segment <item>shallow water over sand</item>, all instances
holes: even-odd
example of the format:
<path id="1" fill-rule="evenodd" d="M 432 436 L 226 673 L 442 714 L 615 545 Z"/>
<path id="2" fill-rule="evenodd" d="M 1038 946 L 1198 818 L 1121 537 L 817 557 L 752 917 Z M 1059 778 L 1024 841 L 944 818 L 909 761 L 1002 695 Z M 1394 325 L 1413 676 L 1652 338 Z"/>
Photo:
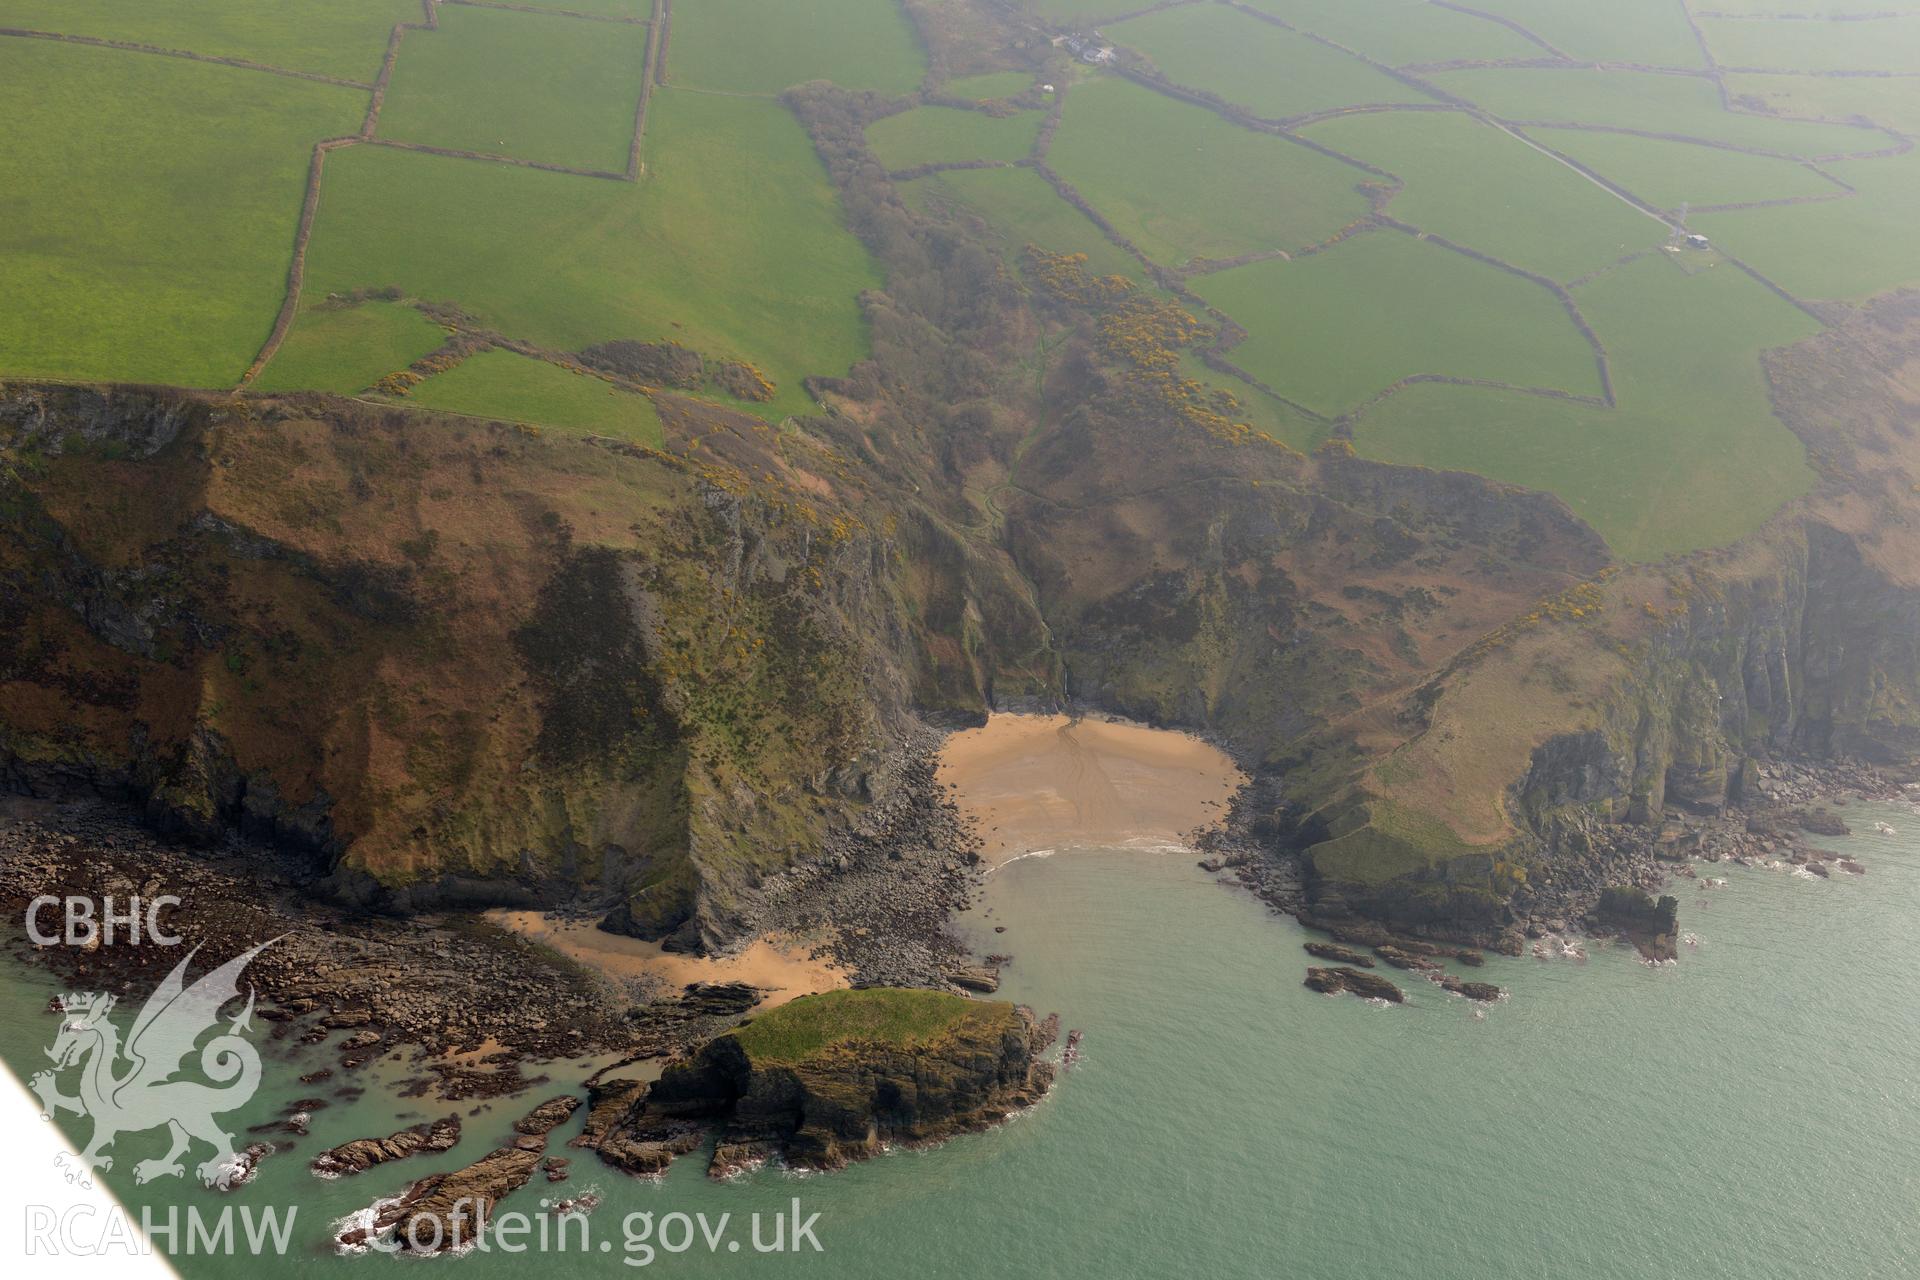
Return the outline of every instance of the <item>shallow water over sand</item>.
<path id="1" fill-rule="evenodd" d="M 1861 836 L 1825 841 L 1865 860 L 1868 875 L 1816 881 L 1758 869 L 1715 867 L 1726 888 L 1681 884 L 1682 927 L 1699 938 L 1674 968 L 1648 968 L 1626 947 L 1592 946 L 1588 961 L 1490 957 L 1480 976 L 1512 992 L 1486 1011 L 1411 979 L 1408 1006 L 1387 1009 L 1303 989 L 1305 931 L 1195 868 L 1192 854 L 1075 846 L 1001 867 L 966 924 L 980 950 L 1013 953 L 1002 990 L 1085 1031 L 1083 1055 L 1046 1102 L 998 1131 L 801 1179 L 766 1170 L 726 1186 L 707 1183 L 694 1156 L 658 1185 L 627 1181 L 577 1151 L 572 1183 L 530 1186 L 515 1197 L 531 1213 L 542 1197 L 599 1188 L 590 1251 L 545 1258 L 571 1275 L 624 1275 L 621 1219 L 634 1212 L 730 1214 L 737 1233 L 752 1212 L 816 1211 L 824 1254 L 659 1253 L 650 1267 L 673 1274 L 865 1277 L 1058 1277 L 1567 1278 L 1911 1277 L 1920 1253 L 1920 814 L 1856 802 L 1845 813 Z M 314 1135 L 268 1161 L 240 1203 L 301 1203 L 294 1274 L 386 1274 L 387 1258 L 336 1259 L 324 1245 L 328 1222 L 424 1173 L 465 1163 L 501 1141 L 511 1120 L 548 1089 L 473 1116 L 456 1151 L 329 1183 L 312 1179 L 304 1164 L 320 1147 L 445 1108 L 369 1094 L 314 1114 Z M 0 988 L 0 1051 L 22 1071 L 52 1035 L 44 980 L 10 967 Z M 304 1050 L 275 1058 L 250 1122 L 313 1090 L 294 1078 L 330 1057 Z M 460 1277 L 529 1274 L 535 1259 L 490 1252 L 451 1263 Z M 215 1194 L 176 1182 L 140 1189 L 112 1180 L 134 1202 L 218 1204 Z M 185 1275 L 271 1275 L 250 1259 L 183 1260 Z M 583 1077 L 589 1064 L 556 1064 L 553 1086 Z M 1902 834 L 1873 834 L 1877 817 Z"/>

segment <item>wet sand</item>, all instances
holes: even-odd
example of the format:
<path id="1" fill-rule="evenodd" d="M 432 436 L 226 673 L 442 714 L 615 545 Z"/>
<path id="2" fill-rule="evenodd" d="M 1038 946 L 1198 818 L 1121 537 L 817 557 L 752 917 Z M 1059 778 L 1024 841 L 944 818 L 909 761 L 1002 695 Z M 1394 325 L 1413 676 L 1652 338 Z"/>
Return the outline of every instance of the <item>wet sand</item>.
<path id="1" fill-rule="evenodd" d="M 955 788 L 954 798 L 986 843 L 981 855 L 993 868 L 1019 857 L 1075 846 L 1184 847 L 1192 831 L 1219 821 L 1244 778 L 1231 759 L 1212 745 L 1186 734 L 1113 721 L 1049 716 L 996 714 L 983 727 L 953 734 L 942 750 L 938 780 Z"/>
<path id="2" fill-rule="evenodd" d="M 617 979 L 637 979 L 658 985 L 660 995 L 672 996 L 691 983 L 745 982 L 767 993 L 756 1010 L 763 1011 L 799 997 L 849 985 L 846 973 L 828 960 L 809 957 L 810 946 L 796 939 L 768 937 L 758 940 L 732 957 L 702 957 L 666 952 L 659 944 L 600 930 L 589 922 L 556 919 L 533 910 L 496 910 L 485 913 L 491 922 L 554 949 L 575 962 Z"/>

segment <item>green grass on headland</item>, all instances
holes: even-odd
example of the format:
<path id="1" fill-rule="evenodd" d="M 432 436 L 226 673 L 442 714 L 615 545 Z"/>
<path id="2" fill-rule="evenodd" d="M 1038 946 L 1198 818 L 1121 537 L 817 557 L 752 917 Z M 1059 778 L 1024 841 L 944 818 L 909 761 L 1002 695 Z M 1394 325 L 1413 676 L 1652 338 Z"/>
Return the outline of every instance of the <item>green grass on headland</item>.
<path id="1" fill-rule="evenodd" d="M 909 989 L 870 988 L 832 991 L 797 999 L 761 1014 L 731 1034 L 756 1065 L 800 1063 L 833 1046 L 854 1042 L 875 1043 L 905 1047 L 924 1045 L 959 1030 L 985 1031 L 1005 1022 L 1011 1011 L 1006 1003 L 977 1001 L 941 992 Z"/>
<path id="2" fill-rule="evenodd" d="M 1047 162 L 1089 202 L 1154 260 L 1173 266 L 1195 258 L 1225 259 L 1261 250 L 1295 249 L 1321 241 L 1366 212 L 1366 203 L 1354 188 L 1367 174 L 1286 139 L 1241 128 L 1201 107 L 1179 102 L 1125 80 L 1103 77 L 1072 89 Z"/>
<path id="3" fill-rule="evenodd" d="M 377 129 L 379 137 L 614 173 L 626 171 L 648 37 L 644 26 L 590 22 L 514 11 L 447 5 L 439 9 L 438 30 L 409 32 L 402 44 Z"/>
<path id="4" fill-rule="evenodd" d="M 312 144 L 355 129 L 366 105 L 361 91 L 183 60 L 38 40 L 0 39 L 0 301 L 0 375 L 231 387 L 266 339 L 283 298 Z"/>
<path id="5" fill-rule="evenodd" d="M 370 301 L 352 305 L 321 305 L 304 310 L 276 354 L 252 385 L 259 391 L 319 390 L 350 394 L 366 390 L 385 375 L 401 370 L 444 343 L 446 330 L 413 307 L 394 302 Z"/>
<path id="6" fill-rule="evenodd" d="M 1305 131 L 1314 140 L 1392 171 L 1407 184 L 1386 208 L 1390 216 L 1560 282 L 1597 270 L 1629 253 L 1658 246 L 1668 238 L 1668 228 L 1565 165 L 1499 129 L 1460 113 L 1355 115 L 1324 122 Z"/>
<path id="7" fill-rule="evenodd" d="M 1813 157 L 1878 150 L 1893 144 L 1887 136 L 1869 128 L 1775 119 L 1725 110 L 1713 82 L 1701 78 L 1616 70 L 1504 68 L 1441 72 L 1430 76 L 1434 83 L 1508 120 L 1607 126 L 1719 142 L 1777 154 Z"/>
<path id="8" fill-rule="evenodd" d="M 665 83 L 721 91 L 774 95 L 803 82 L 826 79 L 847 89 L 908 93 L 920 87 L 926 61 L 916 33 L 897 0 L 699 0 L 674 6 Z"/>
<path id="9" fill-rule="evenodd" d="M 405 400 L 421 407 L 526 423 L 573 432 L 605 435 L 656 446 L 662 442 L 662 427 L 657 414 L 647 397 L 618 388 L 601 379 L 498 348 L 481 352 L 417 385 Z"/>
<path id="10" fill-rule="evenodd" d="M 1431 385 L 1410 387 L 1367 414 L 1356 427 L 1355 442 L 1362 453 L 1389 461 L 1465 471 L 1556 493 L 1626 558 L 1646 560 L 1728 542 L 1754 530 L 1783 503 L 1805 491 L 1813 479 L 1799 440 L 1774 416 L 1758 366 L 1760 351 L 1798 341 L 1816 331 L 1815 323 L 1725 263 L 1688 273 L 1659 253 L 1575 290 L 1575 296 L 1612 356 L 1619 407 L 1613 411 L 1490 389 Z"/>
<path id="11" fill-rule="evenodd" d="M 989 101 L 1016 96 L 1034 87 L 1037 79 L 1032 73 L 1021 71 L 1002 71 L 952 79 L 939 86 L 939 92 L 947 96 L 978 101 Z"/>
<path id="12" fill-rule="evenodd" d="M 1399 232 L 1382 230 L 1357 235 L 1333 249 L 1291 262 L 1274 259 L 1194 279 L 1193 290 L 1246 328 L 1249 337 L 1229 353 L 1229 358 L 1283 395 L 1329 416 L 1353 410 L 1400 378 L 1416 374 L 1437 374 L 1599 395 L 1594 356 L 1557 299 L 1541 285 Z"/>
<path id="13" fill-rule="evenodd" d="M 648 177 L 639 184 L 576 177 L 475 161 L 373 148 L 350 148 L 332 155 L 308 262 L 308 297 L 395 284 L 411 296 L 452 303 L 506 335 L 568 351 L 612 339 L 678 340 L 708 356 L 749 360 L 775 379 L 780 394 L 756 411 L 778 416 L 812 407 L 801 381 L 810 374 L 839 375 L 866 353 L 866 332 L 857 297 L 880 282 L 868 255 L 843 225 L 838 200 L 804 131 L 778 102 L 661 90 L 653 98 L 648 135 Z"/>
<path id="14" fill-rule="evenodd" d="M 1264 119 L 1282 119 L 1329 108 L 1370 103 L 1430 102 L 1430 97 L 1349 55 L 1310 38 L 1224 6 L 1205 4 L 1162 10 L 1104 28 L 1106 37 L 1146 55 L 1172 83 L 1209 92 Z"/>
<path id="15" fill-rule="evenodd" d="M 0 9 L 0 26 L 109 39 L 248 61 L 371 84 L 378 75 L 393 25 L 423 20 L 419 0 L 161 0 L 8 0 Z M 164 99 L 142 99 L 151 108 L 165 109 Z"/>
<path id="16" fill-rule="evenodd" d="M 875 121 L 865 130 L 870 148 L 885 167 L 896 172 L 925 164 L 982 160 L 1013 161 L 1025 158 L 1031 151 L 1044 116 L 1037 110 L 1000 118 L 978 111 L 925 105 Z"/>

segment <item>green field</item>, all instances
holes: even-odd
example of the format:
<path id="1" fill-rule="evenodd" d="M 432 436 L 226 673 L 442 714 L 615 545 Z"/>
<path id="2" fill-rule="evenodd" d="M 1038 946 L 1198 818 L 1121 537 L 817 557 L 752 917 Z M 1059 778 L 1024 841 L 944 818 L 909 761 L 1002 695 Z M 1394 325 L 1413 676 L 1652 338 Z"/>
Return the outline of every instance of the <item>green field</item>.
<path id="1" fill-rule="evenodd" d="M 1036 78 L 1027 72 L 1007 71 L 958 78 L 947 81 L 940 86 L 941 93 L 954 97 L 979 101 L 990 101 L 1019 95 L 1034 87 Z"/>
<path id="2" fill-rule="evenodd" d="M 926 208 L 931 201 L 957 205 L 985 221 L 1010 265 L 1017 266 L 1025 246 L 1030 243 L 1051 252 L 1088 254 L 1088 269 L 1097 275 L 1122 274 L 1138 279 L 1145 275 L 1139 263 L 1107 239 L 1097 226 L 1059 196 L 1045 180 L 1029 168 L 954 171 L 905 183 L 902 194 L 917 207 Z"/>
<path id="3" fill-rule="evenodd" d="M 1173 83 L 1207 92 L 1263 118 L 1277 120 L 1344 105 L 1431 101 L 1428 97 L 1357 59 L 1309 38 L 1220 5 L 1202 4 L 1163 10 L 1104 28 L 1106 37 L 1146 55 Z"/>
<path id="4" fill-rule="evenodd" d="M 406 33 L 378 123 L 378 137 L 615 173 L 626 171 L 648 37 L 645 26 L 583 21 L 514 11 L 445 5 L 439 9 L 439 29 Z"/>
<path id="5" fill-rule="evenodd" d="M 1920 283 L 1920 237 L 1914 234 L 1916 210 L 1920 210 L 1920 151 L 1893 159 L 1845 162 L 1829 166 L 1835 176 L 1855 187 L 1858 194 L 1847 199 L 1782 208 L 1737 211 L 1698 216 L 1692 223 L 1799 297 L 1826 299 L 1861 299 L 1897 286 Z"/>
<path id="6" fill-rule="evenodd" d="M 1273 14 L 1295 27 L 1323 37 L 1389 65 L 1471 59 L 1526 58 L 1540 56 L 1542 49 L 1500 24 L 1419 0 L 1248 0 L 1251 6 Z"/>
<path id="7" fill-rule="evenodd" d="M 1686 274 L 1660 254 L 1579 288 L 1575 296 L 1611 354 L 1619 407 L 1612 411 L 1493 390 L 1445 386 L 1413 386 L 1370 412 L 1355 429 L 1360 451 L 1383 460 L 1467 471 L 1556 493 L 1628 559 L 1647 559 L 1728 542 L 1758 527 L 1779 505 L 1807 489 L 1812 479 L 1799 441 L 1773 415 L 1758 365 L 1760 351 L 1810 336 L 1817 326 L 1728 265 Z"/>
<path id="8" fill-rule="evenodd" d="M 1069 92 L 1063 118 L 1047 158 L 1050 165 L 1127 237 L 1158 261 L 1172 265 L 1196 258 L 1224 259 L 1255 251 L 1298 248 L 1320 242 L 1367 210 L 1355 187 L 1365 174 L 1284 139 L 1243 129 L 1200 107 L 1182 103 L 1126 81 L 1102 77 Z"/>
<path id="9" fill-rule="evenodd" d="M 662 441 L 662 425 L 650 401 L 643 395 L 622 390 L 600 379 L 498 348 L 477 354 L 415 386 L 405 401 L 425 408 L 533 424 L 574 432 L 600 434 L 656 446 Z"/>
<path id="10" fill-rule="evenodd" d="M 652 8 L 652 0 L 512 0 L 515 4 L 520 6 L 608 16 L 644 19 L 649 16 Z"/>
<path id="11" fill-rule="evenodd" d="M 1718 61 L 1724 66 L 1774 70 L 1829 71 L 1834 70 L 1920 72 L 1920 15 L 1909 14 L 1850 21 L 1764 21 L 1702 17 L 1699 23 Z M 1861 4 L 1854 12 L 1865 14 L 1887 13 L 1887 7 L 1876 3 Z M 1797 5 L 1781 11 L 1805 12 Z"/>
<path id="12" fill-rule="evenodd" d="M 370 83 L 378 76 L 391 30 L 397 22 L 420 22 L 423 10 L 416 0 L 244 0 L 8 0 L 0 9 L 0 26 L 125 41 L 219 57 L 238 58 L 284 68 Z"/>
<path id="13" fill-rule="evenodd" d="M 260 391 L 319 390 L 350 394 L 365 390 L 386 374 L 397 372 L 443 344 L 447 331 L 413 307 L 398 303 L 371 301 L 352 305 L 320 305 L 304 311 L 285 342 L 253 384 Z"/>
<path id="14" fill-rule="evenodd" d="M 1540 285 L 1399 232 L 1379 231 L 1358 235 L 1333 249 L 1295 261 L 1267 261 L 1192 280 L 1194 291 L 1242 325 L 1250 336 L 1228 358 L 1285 396 L 1329 416 L 1349 412 L 1400 378 L 1418 374 L 1438 374 L 1595 395 L 1600 391 L 1592 353 L 1555 297 Z"/>
<path id="15" fill-rule="evenodd" d="M 877 159 L 890 170 L 903 170 L 926 164 L 984 160 L 1015 161 L 1029 155 L 1044 117 L 1040 112 L 1030 111 L 1000 118 L 978 111 L 926 105 L 878 120 L 867 127 L 866 138 Z"/>
<path id="16" fill-rule="evenodd" d="M 1910 78 L 1740 74 L 1726 76 L 1728 93 L 1753 101 L 1766 109 L 1785 115 L 1845 121 L 1857 116 L 1910 135 L 1920 134 L 1920 85 Z"/>
<path id="17" fill-rule="evenodd" d="M 650 111 L 647 181 L 637 184 L 597 180 L 474 161 L 364 147 L 334 153 L 308 259 L 308 296 L 395 284 L 411 296 L 453 303 L 510 336 L 568 351 L 608 339 L 677 339 L 707 355 L 748 359 L 778 382 L 780 395 L 760 412 L 803 412 L 811 403 L 800 383 L 807 374 L 841 374 L 866 352 L 866 334 L 856 296 L 880 282 L 864 249 L 844 229 L 837 199 L 806 135 L 781 105 L 770 101 L 661 90 Z"/>
<path id="18" fill-rule="evenodd" d="M 1891 144 L 1884 134 L 1863 128 L 1770 119 L 1726 111 L 1710 80 L 1626 71 L 1523 69 L 1505 68 L 1437 73 L 1431 77 L 1435 84 L 1509 120 L 1608 126 L 1714 141 L 1780 154 L 1813 157 L 1879 150 Z"/>
<path id="19" fill-rule="evenodd" d="M 1667 238 L 1667 228 L 1577 173 L 1499 129 L 1458 113 L 1405 115 L 1384 113 L 1337 118 L 1306 131 L 1316 141 L 1390 170 L 1407 184 L 1386 209 L 1392 217 L 1562 282 L 1596 270 L 1630 252 L 1659 245 Z"/>
<path id="20" fill-rule="evenodd" d="M 1626 135 L 1577 130 L 1529 129 L 1528 136 L 1576 160 L 1658 208 L 1676 210 L 1683 202 L 1696 206 L 1740 203 L 1839 193 L 1842 189 L 1803 163 L 1720 148 Z"/>
<path id="21" fill-rule="evenodd" d="M 1514 21 L 1571 58 L 1594 61 L 1638 62 L 1652 65 L 1697 68 L 1706 62 L 1687 22 L 1685 9 L 1675 0 L 1475 0 L 1470 7 Z"/>
<path id="22" fill-rule="evenodd" d="M 0 152 L 0 371 L 9 375 L 156 382 L 207 387 L 233 385 L 268 335 L 283 296 L 312 143 L 356 128 L 366 102 L 361 91 L 188 61 L 38 40 L 0 39 L 0 118 L 6 125 Z"/>
<path id="23" fill-rule="evenodd" d="M 895 0 L 701 0 L 674 8 L 665 82 L 712 90 L 773 95 L 804 81 L 829 80 L 845 88 L 907 94 L 920 86 L 926 63 L 917 35 Z"/>

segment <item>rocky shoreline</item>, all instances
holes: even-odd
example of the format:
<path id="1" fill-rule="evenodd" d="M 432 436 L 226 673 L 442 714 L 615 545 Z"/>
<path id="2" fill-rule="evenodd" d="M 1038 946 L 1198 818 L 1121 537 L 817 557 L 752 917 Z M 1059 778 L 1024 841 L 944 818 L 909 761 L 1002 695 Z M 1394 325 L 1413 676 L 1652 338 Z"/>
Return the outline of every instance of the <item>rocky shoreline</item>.
<path id="1" fill-rule="evenodd" d="M 1308 943 L 1310 954 L 1341 966 L 1371 966 L 1371 959 L 1340 943 L 1454 957 L 1475 965 L 1478 949 L 1515 956 L 1582 933 L 1631 941 L 1649 963 L 1672 962 L 1679 951 L 1673 897 L 1663 895 L 1678 882 L 1700 878 L 1695 863 L 1791 866 L 1814 876 L 1867 873 L 1859 862 L 1816 846 L 1818 836 L 1846 834 L 1845 807 L 1853 799 L 1899 802 L 1920 800 L 1920 782 L 1911 771 L 1894 771 L 1855 761 L 1780 760 L 1755 763 L 1745 782 L 1749 800 L 1707 813 L 1670 808 L 1654 826 L 1587 819 L 1552 831 L 1551 873 L 1515 892 L 1503 920 L 1492 926 L 1421 923 L 1393 927 L 1354 912 L 1328 913 L 1313 901 L 1296 851 L 1274 849 L 1260 834 L 1260 813 L 1272 811 L 1276 793 L 1257 776 L 1233 798 L 1226 821 L 1193 837 L 1204 869 L 1231 878 L 1279 912 L 1330 936 L 1334 943 Z M 1342 979 L 1324 977 L 1318 981 L 1343 991 Z"/>

